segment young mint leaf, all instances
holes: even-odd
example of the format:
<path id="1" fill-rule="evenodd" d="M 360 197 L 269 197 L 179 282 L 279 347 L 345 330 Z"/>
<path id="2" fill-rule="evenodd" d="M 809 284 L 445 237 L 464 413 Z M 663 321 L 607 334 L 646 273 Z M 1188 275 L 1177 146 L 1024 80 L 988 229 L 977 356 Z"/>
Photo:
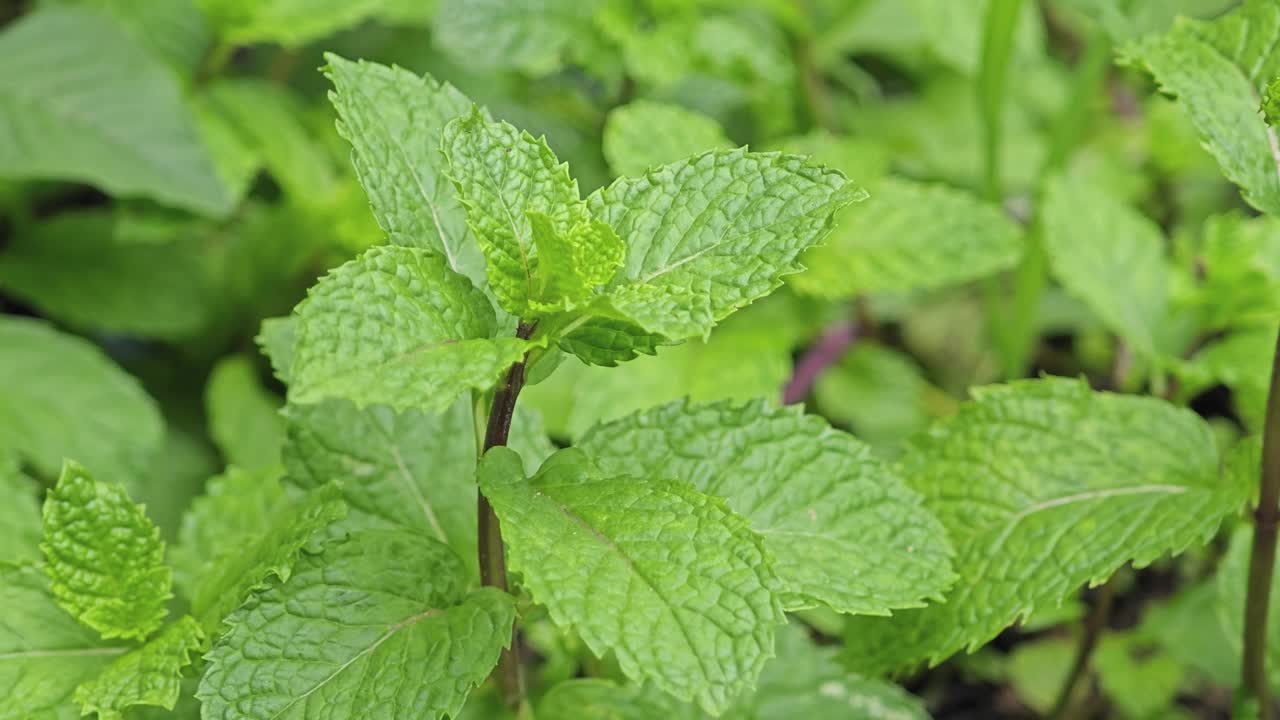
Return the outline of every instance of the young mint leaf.
<path id="1" fill-rule="evenodd" d="M 802 251 L 822 240 L 831 228 L 835 211 L 866 196 L 837 172 L 812 166 L 799 156 L 731 150 L 710 152 L 651 170 L 642 177 L 621 179 L 586 198 L 591 215 L 611 225 L 627 245 L 627 262 L 606 291 L 613 308 L 648 331 L 676 340 L 706 335 L 717 321 L 779 287 L 782 276 L 802 269 L 796 259 Z"/>
<path id="2" fill-rule="evenodd" d="M 617 238 L 598 249 L 590 242 L 607 240 L 586 214 L 575 182 L 547 144 L 505 122 L 488 121 L 477 107 L 468 115 L 457 118 L 444 127 L 442 146 L 458 196 L 466 211 L 468 226 L 477 238 L 487 261 L 487 279 L 502 308 L 518 317 L 530 317 L 532 311 L 561 299 L 547 294 L 546 278 L 551 272 L 578 275 L 589 288 L 607 281 L 615 264 Z M 557 260 L 581 257 L 591 262 L 591 268 L 564 267 L 539 270 L 534 222 L 543 244 L 554 242 L 556 246 L 578 245 L 576 253 L 561 252 Z M 587 284 L 588 278 L 601 271 L 610 271 L 604 280 Z M 580 236 L 576 242 L 571 239 L 575 231 Z"/>
<path id="3" fill-rule="evenodd" d="M 478 577 L 475 480 L 476 454 L 474 410 L 469 398 L 460 401 L 438 416 L 410 410 L 398 414 L 380 405 L 360 410 L 349 402 L 333 401 L 311 406 L 288 406 L 288 444 L 284 453 L 290 482 L 303 488 L 315 488 L 335 479 L 340 481 L 343 495 L 349 506 L 351 522 L 363 528 L 412 530 L 449 545 L 463 560 L 471 575 Z M 531 465 L 530 471 L 554 451 L 535 415 L 518 410 L 511 427 L 509 442 Z"/>
<path id="4" fill-rule="evenodd" d="M 214 637 L 221 632 L 224 619 L 252 593 L 274 577 L 287 581 L 304 546 L 334 522 L 345 517 L 346 508 L 337 485 L 330 483 L 300 498 L 285 497 L 275 503 L 270 513 L 270 523 L 240 538 L 230 539 L 198 572 L 189 593 L 192 611 L 207 635 Z M 214 516 L 211 511 L 202 519 L 207 523 L 216 522 L 225 527 L 228 523 L 224 516 Z M 227 502 L 213 507 L 215 511 L 238 512 L 235 503 Z"/>
<path id="5" fill-rule="evenodd" d="M 129 649 L 103 643 L 92 630 L 81 625 L 57 606 L 50 591 L 48 579 L 39 568 L 32 566 L 15 566 L 0 562 L 0 605 L 6 612 L 5 622 L 0 624 L 0 696 L 5 699 L 0 705 L 0 720 L 76 720 L 80 715 L 71 699 L 79 683 L 94 677 Z"/>
<path id="6" fill-rule="evenodd" d="M 205 405 L 210 435 L 228 464 L 250 469 L 272 466 L 280 462 L 280 450 L 284 441 L 284 420 L 279 413 L 281 400 L 260 385 L 253 361 L 247 355 L 232 355 L 221 360 L 211 372 L 205 390 Z"/>
<path id="7" fill-rule="evenodd" d="M 322 554 L 303 556 L 290 580 L 261 592 L 228 620 L 231 628 L 207 656 L 210 664 L 198 691 L 205 716 L 234 720 L 301 719 L 320 715 L 376 717 L 391 720 L 456 717 L 471 689 L 486 679 L 510 639 L 515 613 L 513 597 L 492 588 L 467 591 L 466 574 L 451 550 L 416 533 L 364 531 L 328 545 Z"/>
<path id="8" fill-rule="evenodd" d="M 665 337 L 647 332 L 630 321 L 604 317 L 591 317 L 559 339 L 559 349 L 576 356 L 586 364 L 611 367 L 637 358 L 640 354 L 655 355 L 658 346 L 666 344 Z"/>
<path id="9" fill-rule="evenodd" d="M 123 711 L 128 708 L 145 705 L 161 707 L 172 710 L 178 698 L 183 669 L 191 663 L 190 653 L 201 648 L 204 636 L 198 623 L 191 616 L 185 616 L 166 627 L 149 642 L 117 658 L 97 676 L 77 687 L 72 698 L 80 706 L 82 716 L 97 712 L 98 720 L 124 720 Z"/>
<path id="10" fill-rule="evenodd" d="M 164 339 L 188 339 L 198 334 L 209 323 L 212 306 L 208 267 L 199 243 L 189 238 L 176 238 L 164 244 L 139 243 L 130 238 L 113 237 L 114 219 L 109 211 L 79 211 L 64 213 L 15 233 L 0 256 L 0 287 L 8 294 L 24 299 L 48 317 L 76 328 Z"/>
<path id="11" fill-rule="evenodd" d="M 223 474 L 209 479 L 205 484 L 205 493 L 194 499 L 182 517 L 177 542 L 170 547 L 169 560 L 174 569 L 175 583 L 190 597 L 200 585 L 200 578 L 218 557 L 232 548 L 239 550 L 258 539 L 264 531 L 276 522 L 276 515 L 289 505 L 281 483 L 282 469 L 278 466 L 266 466 L 251 471 L 229 466 Z"/>
<path id="12" fill-rule="evenodd" d="M 760 538 L 720 500 L 701 494 L 682 482 L 606 476 L 579 450 L 565 450 L 554 455 L 527 481 L 519 456 L 505 448 L 494 448 L 484 455 L 478 474 L 481 489 L 501 520 L 510 569 L 519 573 L 535 601 L 547 606 L 553 620 L 562 627 L 572 627 L 599 657 L 612 650 L 628 678 L 650 682 L 681 699 L 692 699 L 709 712 L 718 713 L 738 694 L 753 684 L 772 649 L 774 626 L 784 619 L 776 593 L 779 588 Z"/>
<path id="13" fill-rule="evenodd" d="M 606 118 L 603 134 L 603 152 L 612 170 L 619 176 L 635 176 L 643 174 L 649 168 L 677 161 L 708 150 L 732 148 L 733 144 L 715 120 L 703 114 L 678 106 L 646 100 L 638 100 L 612 110 Z"/>
<path id="14" fill-rule="evenodd" d="M 91 183 L 114 195 L 147 197 L 198 213 L 220 216 L 232 210 L 232 200 L 205 153 L 171 70 L 151 55 L 113 19 L 93 10 L 52 6 L 21 18 L 0 32 L 0 55 L 6 59 L 6 71 L 0 79 L 0 135 L 10 139 L 0 146 L 0 176 L 16 179 L 57 179 Z"/>
<path id="15" fill-rule="evenodd" d="M 595 288 L 608 282 L 622 263 L 625 250 L 622 242 L 610 226 L 596 220 L 585 220 L 569 228 L 563 235 L 551 217 L 542 212 L 530 211 L 526 213 L 530 222 L 537 261 L 534 282 L 536 300 L 530 302 L 531 308 L 540 313 L 574 310 L 591 302 L 595 295 Z"/>
<path id="16" fill-rule="evenodd" d="M 142 473 L 148 461 L 161 445 L 165 426 L 156 405 L 137 382 L 86 340 L 59 332 L 43 322 L 12 316 L 0 317 L 0 377 L 23 379 L 19 382 L 0 382 L 0 453 L 8 452 L 48 476 L 57 476 L 65 458 L 74 458 L 94 468 L 103 478 L 126 482 L 132 475 Z"/>
<path id="17" fill-rule="evenodd" d="M 440 413 L 467 391 L 490 389 L 507 369 L 533 345 L 515 337 L 492 338 L 496 320 L 490 301 L 464 277 L 450 270 L 442 256 L 417 248 L 378 246 L 333 271 L 310 290 L 308 298 L 295 310 L 297 321 L 289 397 L 296 404 L 314 403 L 327 398 L 346 398 L 361 407 L 380 403 L 398 410 L 413 408 Z"/>
<path id="18" fill-rule="evenodd" d="M 928 597 L 938 598 L 954 579 L 950 565 L 951 548 L 942 526 L 921 505 L 921 500 L 889 466 L 874 458 L 867 446 L 797 407 L 771 408 L 761 400 L 743 405 L 725 402 L 699 405 L 678 401 L 593 428 L 577 444 L 607 475 L 630 473 L 655 481 L 670 477 L 692 483 L 701 493 L 724 498 L 763 537 L 766 549 L 774 558 L 774 569 L 787 588 L 783 604 L 791 610 L 823 603 L 840 612 L 882 614 L 898 608 L 920 607 Z"/>
<path id="19" fill-rule="evenodd" d="M 1157 352 L 1161 326 L 1165 323 L 1170 269 L 1165 257 L 1164 241 L 1160 230 L 1153 222 L 1111 195 L 1093 188 L 1083 179 L 1061 176 L 1049 180 L 1045 193 L 1043 216 L 1043 242 L 1054 275 L 1068 292 L 1082 301 L 1137 354 L 1149 357 Z"/>
<path id="20" fill-rule="evenodd" d="M 17 563 L 38 561 L 41 557 L 39 546 L 41 535 L 41 512 L 37 497 L 38 485 L 21 472 L 17 458 L 7 456 L 0 450 L 0 496 L 7 500 L 0 505 L 0 561 Z"/>
<path id="21" fill-rule="evenodd" d="M 157 529 L 146 516 L 143 507 L 134 504 L 121 484 L 96 481 L 83 466 L 68 460 L 55 488 L 48 494 L 43 509 L 44 551 L 53 594 L 62 608 L 106 638 L 145 638 L 160 625 L 167 613 L 166 604 L 171 597 L 172 571 L 163 564 L 164 544 Z"/>
<path id="22" fill-rule="evenodd" d="M 940 185 L 890 178 L 874 184 L 871 199 L 842 213 L 835 232 L 827 243 L 806 252 L 801 260 L 808 269 L 788 280 L 798 291 L 831 299 L 849 298 L 864 293 L 934 289 L 971 281 L 1012 267 L 1022 255 L 1025 243 L 1019 227 L 998 207 L 984 202 L 965 192 Z"/>
<path id="23" fill-rule="evenodd" d="M 1126 54 L 1146 66 L 1165 92 L 1176 95 L 1196 127 L 1205 146 L 1218 161 L 1224 174 L 1239 186 L 1247 202 L 1265 213 L 1280 214 L 1280 183 L 1276 158 L 1280 148 L 1275 129 L 1267 126 L 1259 110 L 1265 87 L 1280 74 L 1280 46 L 1273 41 L 1280 32 L 1280 7 L 1268 0 L 1248 0 L 1231 12 L 1209 22 L 1180 18 L 1166 34 L 1147 36 L 1124 48 Z"/>
<path id="24" fill-rule="evenodd" d="M 472 102 L 454 87 L 426 75 L 421 77 L 401 68 L 362 61 L 352 62 L 331 53 L 325 55 L 328 76 L 336 88 L 329 96 L 339 114 L 338 130 L 353 146 L 352 161 L 378 221 L 392 244 L 432 249 L 445 255 L 451 268 L 479 282 L 484 280 L 484 263 L 466 225 L 466 215 L 446 177 L 444 156 L 440 152 L 441 133 L 448 121 L 471 110 Z"/>
<path id="25" fill-rule="evenodd" d="M 958 413 L 915 440 L 901 462 L 901 472 L 949 532 L 957 551 L 955 566 L 960 578 L 943 604 L 898 613 L 892 618 L 852 618 L 847 629 L 845 658 L 850 667 L 874 674 L 903 668 L 926 659 L 935 664 L 963 648 L 976 649 L 1010 625 L 1040 609 L 1058 604 L 1082 585 L 1100 583 L 1128 561 L 1141 568 L 1166 553 L 1176 553 L 1212 537 L 1223 518 L 1239 510 L 1250 496 L 1251 484 L 1233 476 L 1219 477 L 1216 445 L 1208 425 L 1195 414 L 1158 399 L 1093 392 L 1080 380 L 1049 378 L 974 389 L 974 401 L 962 405 Z"/>

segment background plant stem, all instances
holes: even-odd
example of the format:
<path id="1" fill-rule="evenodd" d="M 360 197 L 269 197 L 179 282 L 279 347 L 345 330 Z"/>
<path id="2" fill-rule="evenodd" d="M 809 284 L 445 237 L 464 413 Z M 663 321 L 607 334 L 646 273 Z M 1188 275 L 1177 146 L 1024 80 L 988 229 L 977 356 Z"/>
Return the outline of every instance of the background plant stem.
<path id="1" fill-rule="evenodd" d="M 1057 720 L 1065 717 L 1076 688 L 1080 681 L 1087 673 L 1090 658 L 1108 622 L 1117 584 L 1115 575 L 1103 584 L 1095 595 L 1094 603 L 1086 620 L 1080 642 L 1069 673 L 1059 692 L 1052 709 L 1047 716 L 1050 720 Z"/>
<path id="2" fill-rule="evenodd" d="M 499 521 L 489 502 L 482 493 L 477 493 L 478 526 L 478 557 L 482 585 L 495 587 L 509 593 L 504 549 Z M 490 448 L 507 445 L 517 400 L 524 383 L 525 362 L 521 360 L 510 368 L 503 383 L 495 392 L 489 414 L 482 452 L 487 452 Z M 503 702 L 514 710 L 518 710 L 525 697 L 525 687 L 518 632 L 513 625 L 510 645 L 502 654 L 494 674 Z M 517 330 L 517 337 L 528 340 L 534 329 L 535 325 L 522 323 Z"/>
<path id="3" fill-rule="evenodd" d="M 1244 646 L 1242 676 L 1246 696 L 1257 702 L 1259 720 L 1270 720 L 1274 715 L 1268 696 L 1266 662 L 1267 625 L 1276 551 L 1277 523 L 1280 518 L 1280 336 L 1278 336 L 1271 377 L 1264 430 L 1261 481 L 1250 560 L 1246 600 L 1243 640 Z"/>

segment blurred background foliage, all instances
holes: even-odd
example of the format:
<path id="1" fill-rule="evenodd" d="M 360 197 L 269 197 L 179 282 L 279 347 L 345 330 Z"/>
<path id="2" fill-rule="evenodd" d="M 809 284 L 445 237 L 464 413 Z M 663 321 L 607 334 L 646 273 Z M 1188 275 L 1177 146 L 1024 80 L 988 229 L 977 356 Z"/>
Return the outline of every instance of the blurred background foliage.
<path id="1" fill-rule="evenodd" d="M 1116 49 L 1185 15 L 1211 18 L 1235 4 L 1228 0 L 1028 0 L 1016 18 L 1007 65 L 984 61 L 985 0 L 29 0 L 0 6 L 0 474 L 15 503 L 0 505 L 1 532 L 39 533 L 25 513 L 68 455 L 125 484 L 172 538 L 189 502 L 228 464 L 252 470 L 279 462 L 282 390 L 254 340 L 273 341 L 265 319 L 287 314 L 318 276 L 384 238 L 358 185 L 318 68 L 323 50 L 397 65 L 450 82 L 501 118 L 541 135 L 570 164 L 584 191 L 707 148 L 737 146 L 805 153 L 848 174 L 873 196 L 844 213 L 833 236 L 781 292 L 735 316 L 710 336 L 613 369 L 589 368 L 570 358 L 525 396 L 556 440 L 570 441 L 595 422 L 685 395 L 698 399 L 781 397 L 784 388 L 891 459 L 904 438 L 949 413 L 972 385 L 1042 373 L 1087 376 L 1097 387 L 1164 394 L 1214 419 L 1225 443 L 1260 426 L 1280 285 L 1280 221 L 1255 217 L 1201 145 L 1185 113 Z M 1223 545 L 1125 577 L 1113 632 L 1098 651 L 1099 701 L 1116 717 L 1165 718 L 1224 709 L 1236 671 L 1210 575 Z M 1072 657 L 1071 631 L 1052 628 L 1084 611 L 1074 604 L 1007 634 L 990 647 L 908 680 L 940 717 L 992 717 L 1046 709 Z M 795 384 L 796 367 L 823 347 L 836 348 L 823 372 Z M 536 644 L 554 666 L 583 649 L 551 636 Z M 840 620 L 816 615 L 806 619 L 838 638 Z"/>

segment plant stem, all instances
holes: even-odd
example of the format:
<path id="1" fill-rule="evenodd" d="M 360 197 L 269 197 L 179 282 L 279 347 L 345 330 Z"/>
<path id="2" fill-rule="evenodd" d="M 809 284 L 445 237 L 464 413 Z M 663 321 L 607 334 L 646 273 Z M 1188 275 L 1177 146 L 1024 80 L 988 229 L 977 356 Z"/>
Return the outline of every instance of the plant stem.
<path id="1" fill-rule="evenodd" d="M 1255 510 L 1255 526 L 1251 551 L 1245 609 L 1244 642 L 1242 677 L 1246 696 L 1257 701 L 1259 720 L 1270 720 L 1273 714 L 1268 695 L 1266 664 L 1267 625 L 1276 551 L 1277 523 L 1280 518 L 1280 336 L 1278 336 L 1271 377 L 1264 430 L 1261 481 L 1258 506 Z"/>
<path id="2" fill-rule="evenodd" d="M 839 361 L 846 351 L 858 338 L 861 323 L 855 320 L 849 319 L 839 321 L 828 328 L 823 335 L 798 361 L 792 376 L 784 388 L 782 402 L 789 405 L 799 402 L 807 397 L 817 379 L 824 370 Z"/>
<path id="3" fill-rule="evenodd" d="M 1060 690 L 1053 707 L 1047 716 L 1051 720 L 1056 720 L 1065 717 L 1076 687 L 1081 679 L 1086 675 L 1091 655 L 1107 625 L 1117 583 L 1114 576 L 1101 586 L 1095 596 L 1095 602 L 1086 620 L 1079 646 L 1071 668 L 1066 680 Z"/>
<path id="4" fill-rule="evenodd" d="M 495 587 L 509 593 L 504 549 L 499 521 L 489 502 L 482 493 L 477 493 L 478 526 L 478 557 L 482 585 Z M 517 400 L 524 383 L 525 360 L 513 364 L 508 371 L 503 384 L 495 390 L 481 453 L 495 447 L 507 445 Z M 495 674 L 502 700 L 516 712 L 525 698 L 523 670 L 520 660 L 520 646 L 518 633 L 513 625 L 510 645 L 501 655 Z M 529 339 L 536 325 L 520 323 L 517 333 L 518 338 Z"/>

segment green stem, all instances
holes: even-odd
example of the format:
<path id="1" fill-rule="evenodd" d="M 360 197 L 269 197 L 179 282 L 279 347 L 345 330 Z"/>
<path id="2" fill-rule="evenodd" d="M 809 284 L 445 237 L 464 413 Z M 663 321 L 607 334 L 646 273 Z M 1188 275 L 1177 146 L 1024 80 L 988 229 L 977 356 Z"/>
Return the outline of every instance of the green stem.
<path id="1" fill-rule="evenodd" d="M 478 526 L 478 557 L 482 585 L 494 587 L 510 592 L 505 562 L 505 556 L 499 520 L 484 494 L 477 493 Z M 495 390 L 484 438 L 482 453 L 494 447 L 507 445 L 517 400 L 524 383 L 525 361 L 512 364 L 502 385 Z M 518 632 L 513 625 L 510 645 L 502 654 L 494 674 L 504 703 L 514 711 L 518 711 L 526 695 Z M 521 323 L 517 332 L 518 338 L 529 339 L 536 325 Z"/>
<path id="2" fill-rule="evenodd" d="M 988 200 L 999 203 L 1003 194 L 1000 172 L 1001 131 L 1007 84 L 1008 69 L 1017 23 L 1023 0 L 991 0 L 987 5 L 977 87 L 980 112 L 982 117 L 984 157 L 984 191 Z"/>
<path id="3" fill-rule="evenodd" d="M 1280 518 L 1280 335 L 1278 335 L 1272 370 L 1264 430 L 1261 481 L 1258 504 L 1254 514 L 1255 526 L 1251 551 L 1245 608 L 1244 645 L 1242 676 L 1246 697 L 1257 702 L 1259 720 L 1270 720 L 1273 714 L 1268 695 L 1266 656 L 1267 626 L 1276 552 L 1277 523 Z"/>
<path id="4" fill-rule="evenodd" d="M 1086 675 L 1092 653 L 1107 625 L 1115 593 L 1116 579 L 1114 576 L 1102 585 L 1096 594 L 1094 604 L 1086 620 L 1079 646 L 1067 678 L 1060 689 L 1054 705 L 1047 716 L 1048 720 L 1058 720 L 1065 717 L 1080 680 Z"/>

